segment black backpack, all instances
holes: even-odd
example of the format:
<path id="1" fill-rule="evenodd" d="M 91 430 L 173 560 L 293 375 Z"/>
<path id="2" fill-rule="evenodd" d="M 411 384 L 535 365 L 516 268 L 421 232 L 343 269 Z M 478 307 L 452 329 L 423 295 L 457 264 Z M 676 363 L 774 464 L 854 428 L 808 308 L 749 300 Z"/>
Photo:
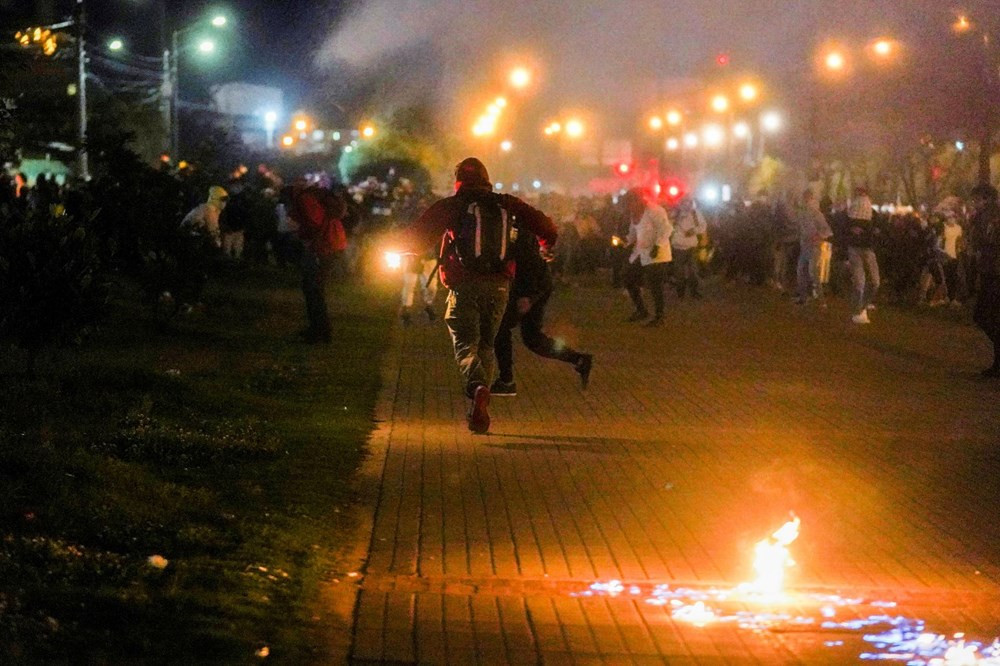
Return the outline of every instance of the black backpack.
<path id="1" fill-rule="evenodd" d="M 454 231 L 454 237 L 451 248 L 464 268 L 474 273 L 489 274 L 502 272 L 505 264 L 512 256 L 518 233 L 514 216 L 502 206 L 502 196 L 492 193 L 482 195 L 465 199 L 461 216 Z"/>

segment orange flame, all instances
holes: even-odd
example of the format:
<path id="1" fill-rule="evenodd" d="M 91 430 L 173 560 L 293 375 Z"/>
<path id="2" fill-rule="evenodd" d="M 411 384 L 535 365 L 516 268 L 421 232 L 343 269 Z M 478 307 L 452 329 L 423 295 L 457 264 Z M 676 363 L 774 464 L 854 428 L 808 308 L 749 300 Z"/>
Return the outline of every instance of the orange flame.
<path id="1" fill-rule="evenodd" d="M 756 591 L 769 596 L 778 596 L 782 593 L 786 568 L 795 564 L 788 551 L 788 546 L 799 536 L 800 519 L 793 515 L 792 519 L 779 528 L 768 538 L 757 543 L 755 547 L 755 555 L 754 568 L 757 577 L 750 586 Z"/>

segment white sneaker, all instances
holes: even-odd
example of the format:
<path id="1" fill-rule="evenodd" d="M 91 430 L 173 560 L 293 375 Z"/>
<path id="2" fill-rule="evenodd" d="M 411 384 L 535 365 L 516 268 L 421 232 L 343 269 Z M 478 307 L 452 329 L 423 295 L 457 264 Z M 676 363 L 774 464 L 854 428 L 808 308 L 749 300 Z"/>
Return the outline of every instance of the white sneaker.
<path id="1" fill-rule="evenodd" d="M 851 321 L 856 324 L 871 324 L 870 320 L 868 316 L 867 310 L 864 310 L 859 314 L 852 316 Z"/>

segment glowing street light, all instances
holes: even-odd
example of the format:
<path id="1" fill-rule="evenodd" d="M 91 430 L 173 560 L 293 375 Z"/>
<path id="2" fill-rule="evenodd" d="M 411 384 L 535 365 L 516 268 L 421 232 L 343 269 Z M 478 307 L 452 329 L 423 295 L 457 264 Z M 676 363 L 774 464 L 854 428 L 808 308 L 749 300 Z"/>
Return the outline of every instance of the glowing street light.
<path id="1" fill-rule="evenodd" d="M 289 135 L 282 136 L 281 142 L 284 147 L 291 147 L 295 141 L 293 136 Z"/>
<path id="2" fill-rule="evenodd" d="M 511 85 L 515 88 L 522 89 L 528 86 L 531 81 L 531 73 L 526 67 L 515 67 L 510 73 L 509 80 Z"/>
<path id="3" fill-rule="evenodd" d="M 718 113 L 725 113 L 729 109 L 730 103 L 728 97 L 720 94 L 713 97 L 711 101 L 711 108 Z"/>
<path id="4" fill-rule="evenodd" d="M 663 119 L 659 116 L 652 116 L 649 121 L 649 125 L 652 130 L 658 130 L 662 129 L 663 125 Z"/>
<path id="5" fill-rule="evenodd" d="M 825 56 L 824 63 L 827 69 L 831 71 L 842 71 L 846 65 L 846 59 L 840 51 L 832 51 Z"/>
<path id="6" fill-rule="evenodd" d="M 293 125 L 294 129 L 300 132 L 305 132 L 308 128 L 308 120 L 299 118 L 301 119 L 296 120 Z"/>
<path id="7" fill-rule="evenodd" d="M 699 143 L 699 138 L 696 132 L 690 132 L 684 135 L 684 146 L 688 148 L 696 148 Z"/>
<path id="8" fill-rule="evenodd" d="M 494 99 L 494 105 L 501 109 L 505 108 L 508 104 L 507 98 L 501 96 Z"/>
<path id="9" fill-rule="evenodd" d="M 109 50 L 117 52 L 123 50 L 125 45 L 123 40 L 119 38 L 113 38 L 108 44 Z"/>
<path id="10" fill-rule="evenodd" d="M 500 147 L 501 151 L 506 152 L 511 152 L 513 145 L 511 140 L 505 140 L 500 143 Z"/>
<path id="11" fill-rule="evenodd" d="M 891 56 L 895 50 L 893 41 L 887 39 L 879 39 L 872 44 L 872 50 L 876 56 L 883 58 Z"/>
<path id="12" fill-rule="evenodd" d="M 732 133 L 737 138 L 744 139 L 748 137 L 750 132 L 749 126 L 744 122 L 739 122 L 733 126 Z"/>
<path id="13" fill-rule="evenodd" d="M 223 15 L 218 15 L 212 18 L 211 23 L 214 27 L 220 28 L 226 26 L 228 22 L 227 17 Z"/>
<path id="14" fill-rule="evenodd" d="M 567 136 L 574 138 L 578 138 L 582 136 L 585 130 L 584 125 L 580 120 L 572 119 L 566 123 L 565 129 Z"/>
<path id="15" fill-rule="evenodd" d="M 667 123 L 672 126 L 677 126 L 682 122 L 683 118 L 682 114 L 676 110 L 671 110 L 667 112 L 666 117 Z"/>
<path id="16" fill-rule="evenodd" d="M 759 89 L 754 83 L 745 83 L 740 87 L 739 92 L 741 98 L 747 102 L 754 102 L 759 96 Z"/>
<path id="17" fill-rule="evenodd" d="M 766 131 L 772 133 L 779 131 L 781 128 L 783 123 L 781 115 L 775 111 L 771 111 L 764 113 L 761 117 L 761 127 Z"/>
<path id="18" fill-rule="evenodd" d="M 719 147 L 724 142 L 725 136 L 725 131 L 721 126 L 712 124 L 713 125 L 708 125 L 703 128 L 703 139 L 706 146 L 712 148 Z"/>
<path id="19" fill-rule="evenodd" d="M 952 27 L 956 33 L 965 33 L 971 30 L 972 24 L 967 15 L 959 15 Z"/>
<path id="20" fill-rule="evenodd" d="M 214 52 L 216 48 L 216 44 L 214 40 L 208 39 L 200 41 L 197 48 L 199 52 L 205 54 L 210 54 Z"/>
<path id="21" fill-rule="evenodd" d="M 376 133 L 375 127 L 371 125 L 365 125 L 361 130 L 361 134 L 363 138 L 370 139 L 374 137 Z"/>
<path id="22" fill-rule="evenodd" d="M 680 147 L 680 143 L 678 139 L 674 137 L 672 137 L 666 140 L 666 149 L 672 152 L 676 151 Z"/>

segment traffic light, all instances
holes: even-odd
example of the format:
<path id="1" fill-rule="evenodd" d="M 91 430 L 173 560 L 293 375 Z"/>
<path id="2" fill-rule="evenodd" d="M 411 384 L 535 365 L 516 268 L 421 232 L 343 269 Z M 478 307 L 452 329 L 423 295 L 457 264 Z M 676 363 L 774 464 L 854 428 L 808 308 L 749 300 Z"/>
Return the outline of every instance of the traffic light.
<path id="1" fill-rule="evenodd" d="M 669 177 L 664 179 L 661 185 L 661 190 L 663 195 L 669 204 L 673 205 L 687 193 L 687 186 L 681 179 L 674 177 Z"/>
<path id="2" fill-rule="evenodd" d="M 728 53 L 719 53 L 716 57 L 716 62 L 720 67 L 724 67 L 730 65 L 730 57 Z"/>

